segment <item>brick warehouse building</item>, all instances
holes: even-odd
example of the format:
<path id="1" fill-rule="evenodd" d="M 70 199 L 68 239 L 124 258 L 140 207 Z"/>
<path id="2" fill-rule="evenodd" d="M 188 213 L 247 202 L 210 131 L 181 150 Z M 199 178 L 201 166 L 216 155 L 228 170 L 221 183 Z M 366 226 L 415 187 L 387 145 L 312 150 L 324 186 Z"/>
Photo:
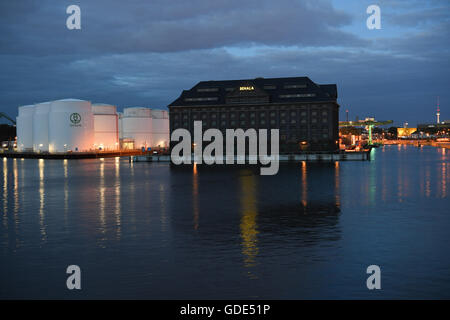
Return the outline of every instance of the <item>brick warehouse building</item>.
<path id="1" fill-rule="evenodd" d="M 201 81 L 189 90 L 184 90 L 180 96 L 169 105 L 170 130 L 171 134 L 175 129 L 182 128 L 189 130 L 193 137 L 193 124 L 195 120 L 201 120 L 203 125 L 203 131 L 212 128 L 221 130 L 225 137 L 225 130 L 240 128 L 246 130 L 250 128 L 261 129 L 279 129 L 280 145 L 280 154 L 299 153 L 306 151 L 324 151 L 333 152 L 338 150 L 338 117 L 339 105 L 337 101 L 337 88 L 335 84 L 318 85 L 306 77 L 292 77 L 290 78 L 260 78 L 245 80 L 213 81 Z"/>

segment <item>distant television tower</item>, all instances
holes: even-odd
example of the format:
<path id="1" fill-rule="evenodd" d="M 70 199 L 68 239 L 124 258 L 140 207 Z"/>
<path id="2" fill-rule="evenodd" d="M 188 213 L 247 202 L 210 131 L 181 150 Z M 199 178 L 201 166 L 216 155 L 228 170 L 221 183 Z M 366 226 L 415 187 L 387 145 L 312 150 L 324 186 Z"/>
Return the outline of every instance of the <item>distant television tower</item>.
<path id="1" fill-rule="evenodd" d="M 440 114 L 439 99 L 439 95 L 437 98 L 437 114 L 436 112 L 437 120 L 438 125 L 440 122 Z"/>

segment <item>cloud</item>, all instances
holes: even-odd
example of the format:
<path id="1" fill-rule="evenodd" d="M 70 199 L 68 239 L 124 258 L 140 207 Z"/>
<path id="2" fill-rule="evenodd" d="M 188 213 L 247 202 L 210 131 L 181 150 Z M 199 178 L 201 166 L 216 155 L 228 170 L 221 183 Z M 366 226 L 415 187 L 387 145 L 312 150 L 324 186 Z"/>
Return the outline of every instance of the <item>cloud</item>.
<path id="1" fill-rule="evenodd" d="M 430 8 L 419 11 L 415 11 L 402 13 L 399 14 L 393 13 L 387 15 L 387 19 L 389 23 L 396 25 L 410 27 L 415 27 L 420 26 L 426 24 L 435 24 L 441 22 L 449 21 L 449 17 L 448 13 L 450 8 L 449 7 L 449 2 L 448 4 L 438 7 Z"/>
<path id="2" fill-rule="evenodd" d="M 68 15 L 64 12 L 69 3 L 49 1 L 30 2 L 30 7 L 14 4 L 10 7 L 3 5 L 9 18 L 0 22 L 0 29 L 7 32 L 9 36 L 1 38 L 0 53 L 11 53 L 22 54 L 31 52 L 35 54 L 74 53 L 168 52 L 212 48 L 224 46 L 253 44 L 276 45 L 308 45 L 317 46 L 362 44 L 362 41 L 353 35 L 339 30 L 339 27 L 350 23 L 351 19 L 349 15 L 335 10 L 327 1 L 304 1 L 282 0 L 277 1 L 259 0 L 239 1 L 235 0 L 207 1 L 153 1 L 74 1 L 81 6 L 82 30 L 67 30 L 65 22 Z"/>

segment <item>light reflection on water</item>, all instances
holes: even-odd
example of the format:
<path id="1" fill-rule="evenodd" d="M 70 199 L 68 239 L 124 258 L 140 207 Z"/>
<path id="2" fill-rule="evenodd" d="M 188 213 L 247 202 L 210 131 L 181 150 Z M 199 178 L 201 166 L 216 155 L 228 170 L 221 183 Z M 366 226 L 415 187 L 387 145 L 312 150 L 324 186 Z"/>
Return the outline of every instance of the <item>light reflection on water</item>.
<path id="1" fill-rule="evenodd" d="M 2 218 L 1 231 L 0 298 L 17 297 L 72 298 L 71 293 L 63 289 L 67 264 L 79 264 L 86 273 L 86 284 L 79 298 L 371 298 L 414 298 L 449 297 L 450 261 L 445 244 L 450 240 L 447 189 L 449 178 L 449 156 L 444 149 L 427 147 L 386 146 L 373 151 L 376 160 L 369 162 L 300 163 L 296 165 L 282 165 L 277 176 L 259 176 L 259 171 L 249 167 L 213 168 L 198 166 L 179 168 L 162 163 L 130 163 L 127 159 L 79 160 L 23 160 L 7 159 L 2 160 L 1 197 Z M 365 268 L 374 262 L 386 270 L 385 287 L 380 294 L 365 290 Z"/>
<path id="2" fill-rule="evenodd" d="M 45 214 L 45 173 L 45 162 L 42 158 L 38 160 L 39 172 L 39 206 L 40 228 L 41 238 L 42 242 L 46 242 L 46 235 Z"/>
<path id="3" fill-rule="evenodd" d="M 256 218 L 258 213 L 257 211 L 255 177 L 251 172 L 247 175 L 243 175 L 240 177 L 241 183 L 241 208 L 242 216 L 240 225 L 242 242 L 242 252 L 244 259 L 244 263 L 245 267 L 251 267 L 255 266 L 258 253 L 258 242 L 257 235 L 258 235 Z"/>

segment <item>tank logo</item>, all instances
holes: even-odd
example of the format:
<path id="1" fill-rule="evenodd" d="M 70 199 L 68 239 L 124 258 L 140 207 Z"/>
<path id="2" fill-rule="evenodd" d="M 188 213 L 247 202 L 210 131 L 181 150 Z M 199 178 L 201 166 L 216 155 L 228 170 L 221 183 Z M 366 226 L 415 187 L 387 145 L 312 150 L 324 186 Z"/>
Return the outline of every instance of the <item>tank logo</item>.
<path id="1" fill-rule="evenodd" d="M 81 119 L 81 118 L 80 114 L 76 113 L 72 113 L 70 116 L 70 120 L 72 124 L 76 125 L 80 123 Z"/>

